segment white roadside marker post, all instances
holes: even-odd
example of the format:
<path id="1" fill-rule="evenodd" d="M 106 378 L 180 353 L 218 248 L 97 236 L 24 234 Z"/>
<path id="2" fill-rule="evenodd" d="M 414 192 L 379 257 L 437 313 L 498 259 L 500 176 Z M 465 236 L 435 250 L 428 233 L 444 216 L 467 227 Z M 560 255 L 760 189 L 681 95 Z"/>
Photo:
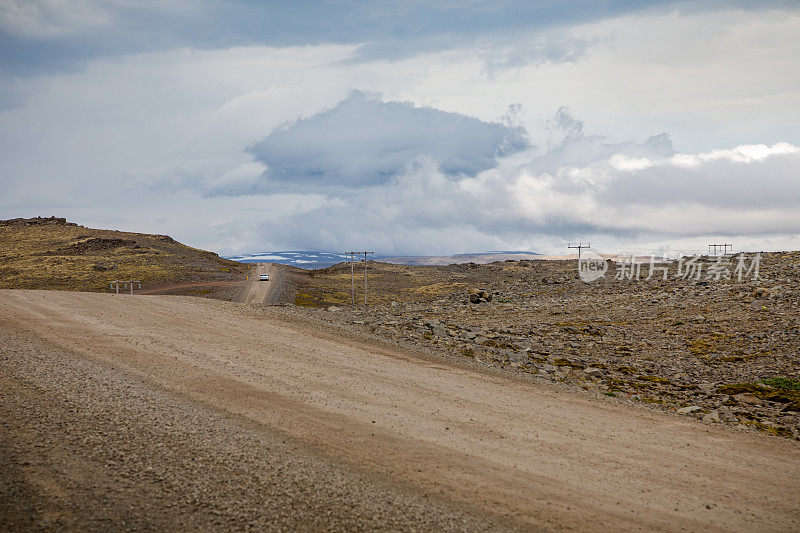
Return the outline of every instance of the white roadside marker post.
<path id="1" fill-rule="evenodd" d="M 126 281 L 124 280 L 117 280 L 110 282 L 110 289 L 115 289 L 116 294 L 120 294 L 120 285 L 122 285 L 124 289 L 128 289 L 129 284 L 130 286 L 130 294 L 133 295 L 133 285 L 137 283 L 137 289 L 141 291 L 141 281 L 131 280 Z"/>

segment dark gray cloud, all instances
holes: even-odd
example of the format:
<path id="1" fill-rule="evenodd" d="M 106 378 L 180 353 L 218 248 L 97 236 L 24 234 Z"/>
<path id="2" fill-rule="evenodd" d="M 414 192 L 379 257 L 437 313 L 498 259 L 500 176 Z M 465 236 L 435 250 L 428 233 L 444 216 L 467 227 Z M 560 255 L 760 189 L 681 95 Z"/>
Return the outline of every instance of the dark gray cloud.
<path id="1" fill-rule="evenodd" d="M 473 176 L 479 172 L 494 167 L 498 158 L 530 147 L 522 128 L 496 123 L 489 123 L 463 115 L 425 107 L 418 107 L 406 102 L 383 102 L 374 96 L 359 92 L 355 92 L 335 107 L 276 130 L 249 149 L 256 160 L 267 167 L 265 183 L 258 186 L 264 190 L 306 190 L 322 191 L 383 185 L 422 160 L 431 160 L 446 176 Z"/>
<path id="2" fill-rule="evenodd" d="M 292 46 L 329 43 L 361 45 L 355 60 L 391 59 L 472 44 L 476 39 L 494 35 L 503 46 L 523 32 L 539 31 L 652 9 L 677 9 L 693 11 L 726 7 L 751 8 L 743 1 L 693 2 L 666 0 L 606 0 L 601 2 L 582 0 L 528 0 L 451 2 L 446 0 L 397 2 L 360 0 L 250 1 L 245 0 L 178 2 L 97 2 L 89 0 L 61 3 L 38 0 L 8 0 L 0 5 L 0 71 L 7 76 L 22 75 L 73 69 L 94 58 L 183 47 L 216 48 L 245 45 Z M 572 60 L 587 44 L 568 38 L 552 38 L 538 46 L 510 49 L 492 63 L 495 67 L 547 60 Z M 792 6 L 792 1 L 760 2 L 757 7 Z"/>

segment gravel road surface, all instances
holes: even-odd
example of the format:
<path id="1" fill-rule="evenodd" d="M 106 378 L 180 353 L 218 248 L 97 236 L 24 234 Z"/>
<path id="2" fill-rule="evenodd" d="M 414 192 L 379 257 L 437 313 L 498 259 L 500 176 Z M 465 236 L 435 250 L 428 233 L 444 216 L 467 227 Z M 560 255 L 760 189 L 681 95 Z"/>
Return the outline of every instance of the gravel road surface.
<path id="1" fill-rule="evenodd" d="M 144 296 L 40 291 L 0 290 L 0 407 L 2 411 L 0 529 L 61 528 L 77 529 L 207 527 L 231 528 L 430 529 L 511 529 L 797 530 L 800 526 L 800 448 L 795 442 L 736 431 L 612 401 L 603 401 L 407 352 L 356 334 L 330 330 L 283 310 L 188 297 Z"/>
<path id="2" fill-rule="evenodd" d="M 237 299 L 238 302 L 249 304 L 263 304 L 270 305 L 284 302 L 286 298 L 285 293 L 287 290 L 285 276 L 286 274 L 281 265 L 269 263 L 257 263 L 250 272 L 249 279 L 243 287 Z M 270 279 L 267 281 L 260 281 L 259 276 L 263 274 L 268 274 Z"/>

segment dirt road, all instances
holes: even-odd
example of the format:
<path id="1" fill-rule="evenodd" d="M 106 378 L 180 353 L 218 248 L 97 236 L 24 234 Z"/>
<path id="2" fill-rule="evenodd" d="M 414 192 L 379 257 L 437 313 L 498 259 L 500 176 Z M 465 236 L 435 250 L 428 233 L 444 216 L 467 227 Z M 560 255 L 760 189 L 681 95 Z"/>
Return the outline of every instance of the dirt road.
<path id="1" fill-rule="evenodd" d="M 597 530 L 797 530 L 800 526 L 800 448 L 795 442 L 735 431 L 645 409 L 587 397 L 418 356 L 359 336 L 328 331 L 284 309 L 260 308 L 194 298 L 34 291 L 0 291 L 0 329 L 10 340 L 2 345 L 4 390 L 35 413 L 41 397 L 59 405 L 58 378 L 36 382 L 44 392 L 27 390 L 30 380 L 21 370 L 27 358 L 38 358 L 33 368 L 85 365 L 86 388 L 102 383 L 105 390 L 116 390 L 115 380 L 142 380 L 164 399 L 150 401 L 140 395 L 125 396 L 129 410 L 146 409 L 156 418 L 173 402 L 196 414 L 189 428 L 185 420 L 173 421 L 169 432 L 216 435 L 219 416 L 232 418 L 227 432 L 249 431 L 247 439 L 286 434 L 301 459 L 277 455 L 271 460 L 285 463 L 273 483 L 303 461 L 330 461 L 346 481 L 348 504 L 335 504 L 328 527 L 350 528 L 348 509 L 357 517 L 372 516 L 373 522 L 359 522 L 363 528 L 416 526 L 466 528 L 495 527 Z M 160 475 L 169 479 L 193 457 L 192 439 L 174 443 Z M 323 500 L 314 472 L 300 480 L 292 505 Z M 3 425 L 4 443 L 24 440 L 25 423 Z M 372 489 L 378 506 L 397 493 L 398 506 L 375 512 L 366 494 Z M 67 497 L 102 498 L 103 483 L 77 494 L 59 488 Z M 250 454 L 243 437 L 225 445 L 234 456 Z M 175 500 L 151 505 L 167 521 Z M 79 477 L 68 464 L 57 466 L 62 480 Z M 58 349 L 26 349 L 26 338 Z M 57 426 L 47 434 L 75 435 L 69 428 Z M 113 473 L 119 462 L 97 469 Z M 222 475 L 227 467 L 207 470 Z"/>
<path id="2" fill-rule="evenodd" d="M 276 289 L 281 282 L 278 275 L 278 270 L 273 264 L 265 263 L 257 263 L 251 271 L 249 279 L 243 288 L 238 301 L 243 303 L 252 304 L 270 304 L 275 303 Z M 267 274 L 271 277 L 269 281 L 260 281 L 259 277 L 263 274 Z"/>

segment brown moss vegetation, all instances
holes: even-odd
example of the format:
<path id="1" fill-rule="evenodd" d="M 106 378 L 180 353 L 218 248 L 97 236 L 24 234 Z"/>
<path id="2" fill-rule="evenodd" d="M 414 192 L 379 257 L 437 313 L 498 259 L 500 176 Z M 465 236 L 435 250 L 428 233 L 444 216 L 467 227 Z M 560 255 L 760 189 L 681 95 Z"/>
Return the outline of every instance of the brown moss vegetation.
<path id="1" fill-rule="evenodd" d="M 466 291 L 470 288 L 484 285 L 494 282 L 498 279 L 515 279 L 521 274 L 530 270 L 531 261 L 510 261 L 485 265 L 470 263 L 445 266 L 415 265 L 400 265 L 371 261 L 367 261 L 368 304 L 373 305 L 384 305 L 394 302 L 399 304 L 433 300 Z M 309 295 L 305 301 L 314 306 L 322 307 L 347 305 L 351 304 L 351 266 L 347 263 L 341 263 L 331 267 L 308 272 L 305 291 Z M 356 262 L 354 270 L 355 302 L 364 303 L 364 262 Z M 502 296 L 496 303 L 504 303 Z"/>
<path id="2" fill-rule="evenodd" d="M 52 289 L 92 291 L 109 291 L 109 282 L 115 280 L 142 280 L 144 288 L 186 281 L 232 281 L 240 278 L 247 269 L 246 265 L 223 259 L 213 253 L 186 246 L 165 235 L 155 235 L 86 228 L 59 218 L 0 220 L 0 288 Z"/>

